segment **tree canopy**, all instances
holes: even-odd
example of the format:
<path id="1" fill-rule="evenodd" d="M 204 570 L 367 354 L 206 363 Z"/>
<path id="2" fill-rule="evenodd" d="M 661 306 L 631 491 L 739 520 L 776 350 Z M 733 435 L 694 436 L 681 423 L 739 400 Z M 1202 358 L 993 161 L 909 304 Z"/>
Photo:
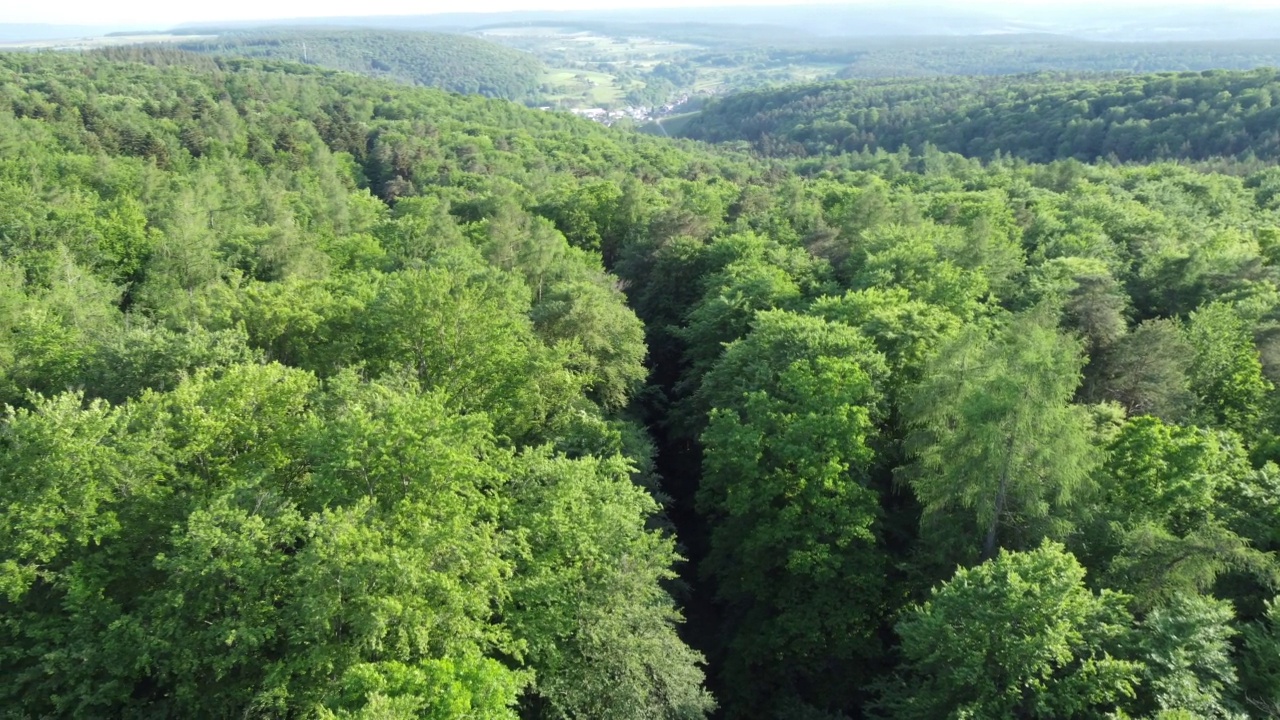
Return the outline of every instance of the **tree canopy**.
<path id="1" fill-rule="evenodd" d="M 439 33 L 360 30 L 289 29 L 282 28 L 269 31 L 239 31 L 221 32 L 213 39 L 190 39 L 175 44 L 182 50 L 207 54 L 294 61 L 462 93 L 522 101 L 535 99 L 545 68 L 540 60 L 525 53 L 464 35 Z"/>
<path id="2" fill-rule="evenodd" d="M 1087 162 L 1106 157 L 1121 161 L 1200 160 L 1223 157 L 1275 160 L 1280 156 L 1280 137 L 1276 131 L 1277 106 L 1272 106 L 1280 87 L 1280 77 L 1274 69 L 1230 72 L 1220 70 L 1142 75 L 1075 75 L 1049 72 L 1015 77 L 962 77 L 922 80 L 913 78 L 839 81 L 742 92 L 714 102 L 683 129 L 686 136 L 709 141 L 747 140 L 766 154 L 782 156 L 798 152 L 814 155 L 907 147 L 919 153 L 927 146 L 972 157 L 1014 156 L 1038 163 L 1071 158 Z"/>
<path id="3" fill-rule="evenodd" d="M 5 717 L 626 718 L 1082 717 L 1265 717 L 1280 704 L 1275 656 L 1280 537 L 1280 285 L 1280 185 L 1260 142 L 1254 162 L 1115 164 L 970 157 L 929 147 L 847 153 L 780 147 L 771 159 L 743 148 L 652 137 L 511 103 L 285 61 L 148 48 L 84 54 L 0 53 L 0 707 Z M 1261 72 L 1185 77 L 1192 89 L 1270 80 Z M 1224 100 L 1213 107 L 1246 124 L 1263 113 Z"/>

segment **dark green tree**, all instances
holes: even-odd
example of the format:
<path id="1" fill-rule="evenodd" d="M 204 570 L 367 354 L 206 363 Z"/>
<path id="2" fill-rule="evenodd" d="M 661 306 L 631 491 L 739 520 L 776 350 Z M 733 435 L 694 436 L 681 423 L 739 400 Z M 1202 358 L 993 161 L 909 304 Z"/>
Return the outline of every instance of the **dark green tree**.
<path id="1" fill-rule="evenodd" d="M 876 633 L 882 619 L 886 557 L 876 531 L 880 515 L 878 494 L 867 482 L 882 395 L 875 382 L 884 375 L 884 362 L 867 341 L 848 326 L 780 311 L 759 313 L 748 336 L 730 345 L 708 377 L 702 387 L 713 410 L 701 438 L 705 450 L 698 508 L 711 524 L 710 551 L 701 569 L 713 579 L 725 619 L 724 674 L 733 716 L 747 716 L 792 698 L 824 710 L 838 710 L 856 697 L 858 676 L 879 651 Z"/>

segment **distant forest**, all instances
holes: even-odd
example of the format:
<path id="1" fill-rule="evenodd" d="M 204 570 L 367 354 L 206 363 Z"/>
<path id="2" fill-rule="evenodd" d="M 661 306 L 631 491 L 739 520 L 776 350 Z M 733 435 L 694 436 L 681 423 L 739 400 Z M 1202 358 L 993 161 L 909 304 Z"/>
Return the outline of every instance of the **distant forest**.
<path id="1" fill-rule="evenodd" d="M 180 49 L 202 53 L 288 60 L 397 80 L 409 84 L 436 87 L 455 92 L 521 101 L 528 100 L 536 94 L 545 68 L 536 57 L 492 43 L 462 35 L 438 33 L 361 30 L 324 30 L 282 29 L 225 33 L 212 40 L 192 40 L 177 44 Z"/>
<path id="2" fill-rule="evenodd" d="M 507 26 L 513 33 L 486 31 L 483 39 L 466 35 L 431 32 L 297 26 L 238 30 L 205 29 L 220 34 L 214 39 L 189 39 L 176 47 L 200 53 L 290 60 L 409 83 L 542 105 L 561 97 L 549 80 L 548 67 L 591 72 L 602 89 L 618 88 L 613 103 L 653 107 L 681 94 L 708 90 L 721 94 L 810 80 L 1024 74 L 1040 72 L 1164 72 L 1280 66 L 1280 48 L 1267 41 L 1154 43 L 1094 42 L 1043 34 L 960 37 L 824 37 L 785 27 L 698 23 L 642 22 L 544 22 Z M 648 49 L 657 55 L 629 58 L 619 48 L 641 37 L 672 44 Z M 606 40 L 603 45 L 572 40 L 582 32 Z M 588 92 L 582 104 L 610 103 Z M 610 48 L 607 39 L 624 44 Z"/>
<path id="3" fill-rule="evenodd" d="M 683 129 L 688 137 L 708 141 L 748 140 L 763 154 L 774 156 L 817 155 L 906 147 L 919 151 L 926 146 L 986 159 L 1005 154 L 1040 163 L 1069 157 L 1088 162 L 1101 157 L 1131 162 L 1176 159 L 1202 160 L 1222 157 L 1276 160 L 1280 152 L 1280 71 L 1262 69 L 1248 72 L 1211 71 L 1128 76 L 1071 76 L 1044 74 L 1006 78 L 959 78 L 832 82 L 742 93 L 712 103 Z"/>
<path id="4" fill-rule="evenodd" d="M 1121 71 L 1134 73 L 1220 69 L 1245 70 L 1266 66 L 1280 66 L 1280 48 L 1275 41 L 1199 42 L 1089 42 L 1062 36 L 1028 34 L 1011 36 L 868 39 L 856 44 L 859 53 L 838 75 L 843 78 L 863 78 L 956 75 L 1001 75 L 1053 71 L 1076 72 L 1106 72 Z"/>

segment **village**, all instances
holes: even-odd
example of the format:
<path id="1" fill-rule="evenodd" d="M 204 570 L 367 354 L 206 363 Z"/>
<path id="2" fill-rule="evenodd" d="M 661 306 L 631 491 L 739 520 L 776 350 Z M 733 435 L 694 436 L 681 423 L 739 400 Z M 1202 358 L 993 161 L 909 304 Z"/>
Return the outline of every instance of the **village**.
<path id="1" fill-rule="evenodd" d="M 672 101 L 657 107 L 642 107 L 628 106 L 616 109 L 596 108 L 580 108 L 568 110 L 574 114 L 607 126 L 611 126 L 617 122 L 624 119 L 639 123 L 652 122 L 678 113 L 684 110 L 691 99 L 690 95 L 686 93 L 681 95 Z M 543 110 L 551 110 L 556 108 L 544 107 Z"/>

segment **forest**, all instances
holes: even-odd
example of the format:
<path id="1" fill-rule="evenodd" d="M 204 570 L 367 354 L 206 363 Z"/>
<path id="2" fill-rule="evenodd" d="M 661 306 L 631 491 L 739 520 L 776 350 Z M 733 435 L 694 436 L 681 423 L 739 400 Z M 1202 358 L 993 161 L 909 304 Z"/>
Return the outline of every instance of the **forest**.
<path id="1" fill-rule="evenodd" d="M 195 38 L 176 44 L 179 49 L 202 53 L 304 62 L 331 69 L 348 71 L 461 93 L 520 101 L 534 100 L 540 86 L 545 68 L 537 58 L 496 44 L 458 34 L 322 28 L 285 28 L 220 32 L 211 39 Z"/>
<path id="2" fill-rule="evenodd" d="M 1027 106 L 1004 127 L 1037 126 L 1048 151 L 1009 130 L 997 155 L 948 146 L 940 132 L 885 148 L 789 141 L 770 148 L 649 137 L 511 103 L 290 62 L 149 48 L 77 54 L 0 52 L 0 713 L 5 718 L 607 719 L 1264 718 L 1280 712 L 1280 169 L 1265 161 L 1271 129 L 1228 142 L 1265 116 L 1274 72 L 1124 78 L 919 81 L 836 87 L 825 105 L 796 90 L 779 122 L 879 98 L 922 127 L 941 98 L 957 113 L 999 96 Z M 1083 163 L 1050 134 L 1072 92 L 1119 127 L 1130 113 L 1187 129 L 1214 113 L 1208 136 L 1129 163 Z M 719 102 L 703 122 L 753 128 L 773 93 Z M 1166 111 L 1158 93 L 1189 97 L 1194 114 Z M 1230 173 L 1184 162 L 1215 156 Z"/>
<path id="3" fill-rule="evenodd" d="M 602 22 L 558 20 L 477 23 L 421 32 L 412 21 L 382 19 L 383 28 L 335 25 L 265 25 L 261 27 L 187 27 L 150 44 L 218 56 L 287 60 L 462 93 L 504 98 L 528 105 L 564 108 L 659 107 L 684 95 L 718 95 L 837 79 L 1004 75 L 1043 72 L 1173 72 L 1221 69 L 1244 70 L 1280 65 L 1280 52 L 1272 41 L 1100 42 L 1044 33 L 916 37 L 859 37 L 816 35 L 794 27 L 729 23 L 725 17 L 713 16 L 718 22 L 677 23 L 660 15 L 649 20 Z"/>
<path id="4" fill-rule="evenodd" d="M 837 74 L 842 78 L 1017 74 L 1049 71 L 1070 72 L 1123 72 L 1134 73 L 1212 70 L 1246 70 L 1280 65 L 1280 53 L 1272 40 L 1254 40 L 1179 42 L 1109 42 L 1083 41 L 1067 35 L 1029 34 L 917 38 L 875 38 L 859 43 L 857 57 Z"/>
<path id="5" fill-rule="evenodd" d="M 1075 75 L 1048 73 L 1011 77 L 967 77 L 819 83 L 738 93 L 711 104 L 683 130 L 688 137 L 711 141 L 749 140 L 766 156 L 825 155 L 881 149 L 893 151 L 905 146 L 922 153 L 925 145 L 988 160 L 1002 154 L 1042 163 L 1071 158 L 1087 162 L 1103 158 L 1135 163 L 1165 160 L 1258 159 L 1269 163 L 1280 159 L 1280 104 L 1280 72 L 1266 68 L 1246 72 L 1208 71 L 1141 75 Z"/>

